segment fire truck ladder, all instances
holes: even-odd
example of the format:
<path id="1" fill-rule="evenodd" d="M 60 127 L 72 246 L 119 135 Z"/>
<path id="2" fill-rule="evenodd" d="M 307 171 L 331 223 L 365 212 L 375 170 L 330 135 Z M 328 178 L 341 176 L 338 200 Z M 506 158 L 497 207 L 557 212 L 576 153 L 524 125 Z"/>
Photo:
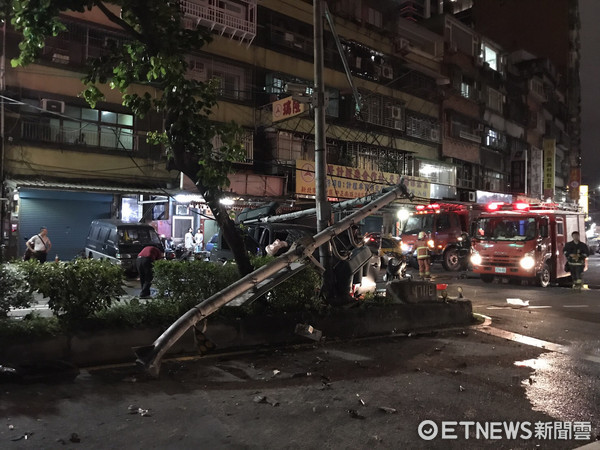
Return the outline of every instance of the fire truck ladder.
<path id="1" fill-rule="evenodd" d="M 188 329 L 206 318 L 221 307 L 233 301 L 241 303 L 254 299 L 301 270 L 308 260 L 321 267 L 312 255 L 318 247 L 325 244 L 366 217 L 401 197 L 411 197 L 402 178 L 400 184 L 392 188 L 386 188 L 379 193 L 369 196 L 370 200 L 360 209 L 331 226 L 311 237 L 304 238 L 293 244 L 288 251 L 271 262 L 242 278 L 228 287 L 206 299 L 185 313 L 176 321 L 160 336 L 151 345 L 134 349 L 137 361 L 149 374 L 156 377 L 159 375 L 161 362 L 164 355 L 185 333 Z"/>

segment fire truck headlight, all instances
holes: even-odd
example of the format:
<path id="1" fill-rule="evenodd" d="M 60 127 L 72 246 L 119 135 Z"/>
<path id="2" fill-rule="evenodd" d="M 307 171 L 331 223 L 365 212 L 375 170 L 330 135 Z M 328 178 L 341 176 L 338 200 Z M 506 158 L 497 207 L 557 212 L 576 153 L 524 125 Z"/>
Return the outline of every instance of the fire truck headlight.
<path id="1" fill-rule="evenodd" d="M 409 250 L 410 252 L 410 248 L 408 244 L 402 243 L 401 244 L 401 251 L 404 253 L 408 252 Z"/>
<path id="2" fill-rule="evenodd" d="M 535 263 L 535 261 L 533 257 L 529 255 L 525 255 L 520 261 L 520 265 L 523 269 L 528 270 L 534 267 Z"/>
<path id="3" fill-rule="evenodd" d="M 478 253 L 473 253 L 471 256 L 471 263 L 474 265 L 480 265 L 482 262 L 482 258 L 480 254 Z"/>
<path id="4" fill-rule="evenodd" d="M 428 242 L 427 243 L 430 248 L 432 248 L 436 245 L 435 244 L 434 240 L 428 240 Z"/>

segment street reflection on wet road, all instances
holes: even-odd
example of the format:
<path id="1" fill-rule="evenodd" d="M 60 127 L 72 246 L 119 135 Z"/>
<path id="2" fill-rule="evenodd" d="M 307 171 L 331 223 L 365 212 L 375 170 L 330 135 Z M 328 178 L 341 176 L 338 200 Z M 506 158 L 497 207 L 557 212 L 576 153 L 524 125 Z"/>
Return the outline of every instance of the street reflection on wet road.
<path id="1" fill-rule="evenodd" d="M 528 400 L 530 401 L 534 410 L 542 412 L 563 421 L 593 421 L 600 413 L 598 394 L 593 387 L 597 381 L 600 367 L 595 363 L 591 363 L 570 355 L 552 352 L 543 354 L 535 359 L 514 362 L 516 366 L 529 367 L 535 370 L 529 379 L 523 382 Z"/>

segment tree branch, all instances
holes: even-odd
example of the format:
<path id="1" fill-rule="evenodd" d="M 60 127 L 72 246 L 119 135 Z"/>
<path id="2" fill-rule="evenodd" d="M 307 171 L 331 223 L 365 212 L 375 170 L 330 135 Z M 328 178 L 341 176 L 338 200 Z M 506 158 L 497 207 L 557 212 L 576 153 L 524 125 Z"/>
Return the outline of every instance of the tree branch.
<path id="1" fill-rule="evenodd" d="M 100 10 L 104 13 L 107 18 L 114 23 L 122 27 L 126 31 L 133 35 L 134 38 L 148 45 L 148 43 L 143 35 L 138 32 L 126 22 L 117 16 L 113 13 L 106 7 L 102 1 L 96 2 L 96 4 Z"/>

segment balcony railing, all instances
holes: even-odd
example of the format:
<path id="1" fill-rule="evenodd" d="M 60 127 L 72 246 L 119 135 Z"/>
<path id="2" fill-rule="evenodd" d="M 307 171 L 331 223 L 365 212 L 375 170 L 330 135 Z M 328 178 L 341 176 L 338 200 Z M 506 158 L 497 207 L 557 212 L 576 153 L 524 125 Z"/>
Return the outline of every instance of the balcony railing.
<path id="1" fill-rule="evenodd" d="M 137 150 L 137 136 L 132 135 L 132 130 L 119 128 L 103 128 L 99 131 L 95 130 L 86 130 L 85 126 L 74 128 L 56 125 L 39 123 L 27 121 L 21 122 L 21 140 L 40 143 L 68 145 L 75 147 L 80 147 L 125 150 Z"/>
<path id="2" fill-rule="evenodd" d="M 220 33 L 250 44 L 255 39 L 257 27 L 256 18 L 256 0 L 244 0 L 238 3 L 226 1 L 225 3 L 234 8 L 238 8 L 241 12 L 236 14 L 232 9 L 226 9 L 216 5 L 223 5 L 224 1 L 216 2 L 213 0 L 205 0 L 201 3 L 195 3 L 191 1 L 181 0 L 180 3 L 182 12 L 184 13 L 184 25 L 191 28 L 198 25 L 205 26 Z"/>

